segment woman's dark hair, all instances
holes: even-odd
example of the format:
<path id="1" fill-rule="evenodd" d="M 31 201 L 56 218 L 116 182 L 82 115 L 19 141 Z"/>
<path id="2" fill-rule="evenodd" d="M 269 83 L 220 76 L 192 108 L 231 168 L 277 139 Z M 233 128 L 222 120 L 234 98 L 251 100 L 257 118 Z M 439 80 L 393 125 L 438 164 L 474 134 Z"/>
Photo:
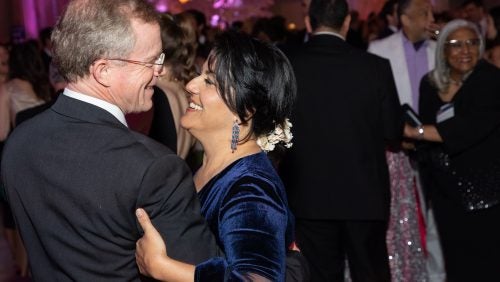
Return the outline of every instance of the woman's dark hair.
<path id="1" fill-rule="evenodd" d="M 284 54 L 276 47 L 260 41 L 242 33 L 228 31 L 220 34 L 216 38 L 213 48 L 208 58 L 208 69 L 215 74 L 217 87 L 222 99 L 231 111 L 237 114 L 243 124 L 247 123 L 249 119 L 253 120 L 249 135 L 243 138 L 243 141 L 248 139 L 252 133 L 257 137 L 268 133 L 274 130 L 277 124 L 283 125 L 286 118 L 290 115 L 296 95 L 296 82 L 292 67 Z"/>
<path id="2" fill-rule="evenodd" d="M 27 42 L 14 45 L 13 46 L 10 52 L 9 61 L 9 79 L 20 79 L 28 81 L 32 86 L 35 93 L 39 98 L 45 101 L 51 100 L 52 88 L 41 57 L 36 41 L 27 41 Z"/>

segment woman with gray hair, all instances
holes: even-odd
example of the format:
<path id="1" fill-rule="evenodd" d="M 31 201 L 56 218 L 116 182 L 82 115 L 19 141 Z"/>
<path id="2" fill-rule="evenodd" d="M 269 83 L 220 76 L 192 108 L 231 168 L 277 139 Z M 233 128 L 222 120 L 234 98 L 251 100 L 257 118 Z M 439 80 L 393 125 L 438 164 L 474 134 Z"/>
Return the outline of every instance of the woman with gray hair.
<path id="1" fill-rule="evenodd" d="M 494 281 L 500 277 L 500 270 L 497 265 L 500 260 L 500 226 L 496 223 L 500 218 L 500 133 L 500 69 L 480 59 L 484 51 L 484 40 L 476 26 L 472 23 L 464 20 L 452 20 L 442 30 L 437 41 L 435 69 L 423 78 L 420 87 L 420 97 L 419 106 L 422 125 L 417 127 L 405 126 L 405 135 L 410 138 L 424 141 L 422 167 L 434 212 L 441 240 L 447 275 L 447 281 Z"/>

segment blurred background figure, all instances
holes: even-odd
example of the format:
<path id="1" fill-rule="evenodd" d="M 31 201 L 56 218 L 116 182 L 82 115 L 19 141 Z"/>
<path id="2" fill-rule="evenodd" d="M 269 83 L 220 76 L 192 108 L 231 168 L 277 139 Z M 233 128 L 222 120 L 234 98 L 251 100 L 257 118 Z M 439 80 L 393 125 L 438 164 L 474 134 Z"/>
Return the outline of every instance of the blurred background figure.
<path id="1" fill-rule="evenodd" d="M 39 41 L 41 49 L 41 56 L 45 69 L 48 74 L 49 71 L 49 66 L 51 65 L 52 59 L 52 45 L 51 36 L 53 28 L 51 27 L 47 27 L 39 31 Z"/>
<path id="2" fill-rule="evenodd" d="M 400 150 L 388 150 L 386 154 L 391 180 L 391 217 L 387 237 L 390 258 L 392 279 L 396 281 L 422 281 L 428 279 L 432 281 L 444 281 L 444 268 L 440 252 L 439 239 L 434 225 L 431 211 L 426 211 L 425 196 L 425 188 L 421 183 L 416 160 L 411 159 L 414 145 L 404 141 Z M 434 68 L 435 42 L 432 38 L 435 27 L 431 0 L 398 0 L 397 5 L 398 20 L 402 27 L 399 31 L 385 38 L 371 42 L 367 51 L 390 60 L 392 70 L 401 104 L 407 104 L 418 112 L 419 87 L 421 78 L 428 72 Z M 429 272 L 425 265 L 429 262 Z M 424 226 L 424 217 L 426 221 Z"/>
<path id="3" fill-rule="evenodd" d="M 22 111 L 45 103 L 49 101 L 52 95 L 53 90 L 51 86 L 42 60 L 35 41 L 27 41 L 29 42 L 14 45 L 10 53 L 9 64 L 9 77 L 2 90 L 4 98 L 2 99 L 1 112 L 5 111 L 9 113 L 5 119 L 0 120 L 0 136 L 5 136 L 16 123 L 16 115 Z"/>
<path id="4" fill-rule="evenodd" d="M 500 225 L 496 224 L 500 216 L 500 136 L 500 69 L 481 59 L 484 51 L 484 40 L 476 24 L 463 20 L 453 20 L 442 29 L 437 43 L 435 68 L 423 78 L 421 85 L 420 106 L 420 115 L 424 125 L 419 128 L 405 126 L 405 135 L 411 138 L 428 141 L 428 146 L 424 151 L 429 176 L 427 184 L 441 240 L 447 275 L 447 281 L 496 281 L 500 276 L 498 265 L 500 258 Z"/>
<path id="5" fill-rule="evenodd" d="M 397 12 L 397 0 L 388 0 L 384 5 L 378 15 L 379 18 L 383 26 L 378 35 L 378 39 L 384 38 L 398 31 L 399 27 L 399 22 Z"/>
<path id="6" fill-rule="evenodd" d="M 346 42 L 355 47 L 364 50 L 366 50 L 367 46 L 366 42 L 363 39 L 363 28 L 365 23 L 361 18 L 360 20 L 359 12 L 355 10 L 351 10 L 353 11 L 350 11 L 350 17 L 351 19 L 349 28 L 348 32 L 346 36 Z"/>
<path id="7" fill-rule="evenodd" d="M 483 5 L 483 0 L 465 0 L 462 4 L 462 10 L 464 18 L 469 21 L 477 25 L 482 36 L 487 40 L 494 40 L 497 35 L 497 29 L 495 28 L 495 24 L 492 17 Z"/>
<path id="8" fill-rule="evenodd" d="M 195 65 L 197 66 L 197 70 L 200 71 L 204 62 L 208 56 L 211 49 L 211 45 L 213 41 L 210 34 L 212 30 L 210 28 L 207 24 L 206 17 L 204 13 L 198 10 L 194 9 L 190 9 L 183 12 L 193 16 L 196 22 L 196 37 L 197 41 L 196 58 Z"/>
<path id="9" fill-rule="evenodd" d="M 489 62 L 499 68 L 500 68 L 500 38 L 497 38 L 490 46 L 490 47 L 487 51 L 486 58 Z"/>
<path id="10" fill-rule="evenodd" d="M 9 64 L 9 51 L 7 45 L 0 45 L 0 108 L 0 126 L 0 141 L 2 145 L 6 138 L 10 130 L 10 114 L 8 109 L 9 105 L 9 98 L 6 93 L 5 88 L 5 84 L 8 80 Z"/>
<path id="11" fill-rule="evenodd" d="M 180 126 L 180 118 L 185 112 L 189 104 L 185 87 L 188 81 L 197 76 L 195 62 L 197 42 L 196 37 L 196 23 L 191 14 L 185 13 L 174 16 L 167 14 L 162 14 L 160 23 L 163 51 L 165 55 L 164 67 L 163 72 L 156 85 L 153 97 L 154 113 L 149 136 L 165 145 L 184 159 L 187 157 L 195 142 L 195 138 L 185 129 Z"/>
<path id="12" fill-rule="evenodd" d="M 18 115 L 25 111 L 44 104 L 51 100 L 52 91 L 39 50 L 35 41 L 30 41 L 14 45 L 8 58 L 8 69 L 2 63 L 1 72 L 8 70 L 8 79 L 0 88 L 0 140 L 4 140 L 13 128 L 19 123 L 18 119 Z M 6 236 L 21 276 L 28 276 L 28 264 L 27 255 L 14 223 L 10 210 L 10 206 L 5 202 L 4 217 L 4 224 L 6 232 Z M 5 48 L 0 47 L 4 51 L 0 51 L 5 54 Z"/>
<path id="13" fill-rule="evenodd" d="M 8 76 L 8 65 L 9 53 L 8 49 L 6 45 L 0 44 L 0 85 L 1 87 L 6 80 L 7 80 Z"/>

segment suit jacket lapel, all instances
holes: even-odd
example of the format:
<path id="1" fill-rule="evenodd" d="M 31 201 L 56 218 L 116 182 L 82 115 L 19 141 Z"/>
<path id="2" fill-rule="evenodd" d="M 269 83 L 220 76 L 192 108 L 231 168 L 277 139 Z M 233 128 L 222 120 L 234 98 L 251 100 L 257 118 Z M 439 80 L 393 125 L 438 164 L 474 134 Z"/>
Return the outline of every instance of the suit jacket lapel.
<path id="1" fill-rule="evenodd" d="M 393 58 L 391 61 L 391 67 L 392 67 L 398 93 L 401 104 L 407 103 L 411 105 L 413 104 L 412 100 L 413 101 L 411 93 L 411 86 L 407 63 L 403 45 L 402 31 L 399 31 L 397 35 L 393 39 L 390 50 L 388 51 L 394 54 L 388 57 Z"/>

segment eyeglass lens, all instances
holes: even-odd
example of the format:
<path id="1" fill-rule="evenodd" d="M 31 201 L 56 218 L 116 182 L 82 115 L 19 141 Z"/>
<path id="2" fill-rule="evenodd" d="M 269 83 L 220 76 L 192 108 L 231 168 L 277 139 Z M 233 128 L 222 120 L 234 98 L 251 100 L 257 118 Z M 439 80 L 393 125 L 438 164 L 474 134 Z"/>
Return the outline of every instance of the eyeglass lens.
<path id="1" fill-rule="evenodd" d="M 454 39 L 447 42 L 445 43 L 449 46 L 454 49 L 461 49 L 466 46 L 470 47 L 475 46 L 473 47 L 479 46 L 480 42 L 480 40 L 476 38 L 477 39 L 469 39 L 464 41 L 460 40 L 456 40 Z"/>

